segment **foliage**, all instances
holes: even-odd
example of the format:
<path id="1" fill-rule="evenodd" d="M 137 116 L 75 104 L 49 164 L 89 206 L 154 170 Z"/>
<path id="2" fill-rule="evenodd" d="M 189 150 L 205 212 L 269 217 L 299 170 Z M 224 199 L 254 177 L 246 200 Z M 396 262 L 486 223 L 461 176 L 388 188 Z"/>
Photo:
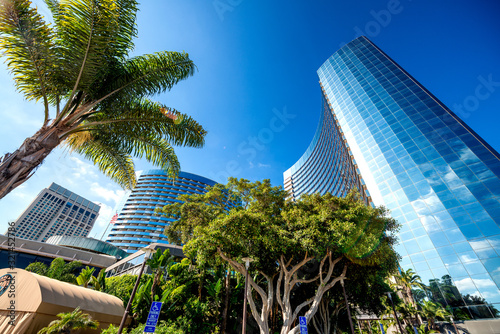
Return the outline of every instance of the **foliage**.
<path id="1" fill-rule="evenodd" d="M 182 330 L 177 328 L 172 324 L 167 324 L 167 322 L 160 320 L 155 330 L 155 334 L 186 334 Z M 129 334 L 143 334 L 145 326 L 145 324 L 140 324 L 139 326 L 127 332 L 128 331 L 122 332 Z M 101 334 L 116 334 L 118 331 L 118 327 L 111 325 L 111 326 L 101 332 Z"/>
<path id="2" fill-rule="evenodd" d="M 440 331 L 432 329 L 426 328 L 428 327 L 424 324 L 422 324 L 418 326 L 417 327 L 418 334 L 425 334 L 440 333 Z M 415 334 L 413 327 L 409 326 L 405 328 L 406 334 Z"/>
<path id="3" fill-rule="evenodd" d="M 133 157 L 142 158 L 174 175 L 181 169 L 172 145 L 199 147 L 204 145 L 205 130 L 192 118 L 147 98 L 169 90 L 176 84 L 194 74 L 195 66 L 187 53 L 171 52 L 166 51 L 127 58 L 134 47 L 133 40 L 137 35 L 136 22 L 137 4 L 136 0 L 75 0 L 45 0 L 54 23 L 48 24 L 29 0 L 5 0 L 0 2 L 0 49 L 12 74 L 18 91 L 27 99 L 41 102 L 43 117 L 42 127 L 31 137 L 26 139 L 19 149 L 11 154 L 6 154 L 0 162 L 0 198 L 27 180 L 53 149 L 61 144 L 89 159 L 106 175 L 125 188 L 132 189 L 136 182 Z"/>
<path id="4" fill-rule="evenodd" d="M 213 270 L 203 272 L 203 268 L 196 266 L 188 259 L 183 259 L 180 263 L 176 263 L 171 265 L 168 270 L 169 280 L 164 283 L 163 288 L 163 294 L 160 300 L 164 302 L 161 317 L 165 319 L 171 319 L 177 327 L 183 330 L 186 334 L 209 333 L 216 331 L 218 322 L 217 315 L 217 308 L 210 294 L 210 289 L 218 279 L 216 274 Z M 199 283 L 203 276 L 204 282 Z"/>
<path id="5" fill-rule="evenodd" d="M 94 290 L 104 292 L 106 291 L 106 279 L 105 274 L 106 276 L 105 270 L 104 268 L 100 270 L 98 275 L 97 277 L 93 276 L 91 278 L 90 283 L 93 287 Z"/>
<path id="6" fill-rule="evenodd" d="M 106 289 L 105 292 L 115 296 L 122 300 L 125 308 L 127 304 L 134 286 L 137 279 L 137 275 L 130 275 L 126 274 L 128 275 L 123 275 L 105 278 Z M 147 275 L 142 275 L 141 282 L 147 281 Z"/>
<path id="7" fill-rule="evenodd" d="M 351 306 L 351 312 L 357 309 L 364 313 L 381 315 L 387 310 L 386 297 L 382 297 L 390 288 L 386 282 L 386 278 L 391 272 L 392 268 L 386 268 L 383 266 L 364 266 L 352 263 L 349 269 L 349 278 L 344 281 L 348 301 Z M 321 333 L 328 333 L 332 330 L 349 332 L 350 330 L 342 287 L 338 284 L 328 291 L 323 298 L 320 308 L 313 319 L 313 325 L 318 328 L 317 331 Z"/>
<path id="8" fill-rule="evenodd" d="M 95 271 L 95 268 L 91 268 L 87 266 L 86 268 L 82 269 L 79 276 L 77 277 L 76 278 L 77 284 L 87 288 L 89 283 L 91 280 L 93 276 L 93 272 Z"/>
<path id="9" fill-rule="evenodd" d="M 75 273 L 80 269 L 82 265 L 80 261 L 74 261 L 66 263 L 63 258 L 55 258 L 51 263 L 50 267 L 40 262 L 34 262 L 27 266 L 25 270 L 33 272 L 51 278 L 70 283 L 75 284 L 77 283 Z"/>
<path id="10" fill-rule="evenodd" d="M 271 187 L 269 180 L 252 183 L 248 181 L 231 178 L 225 188 L 218 187 L 210 189 L 207 194 L 189 195 L 182 198 L 184 202 L 166 206 L 162 213 L 181 219 L 165 231 L 172 240 L 187 242 L 184 248 L 185 254 L 199 263 L 216 265 L 224 260 L 243 276 L 247 271 L 241 263 L 241 257 L 249 256 L 255 259 L 251 267 L 256 275 L 248 281 L 261 300 L 255 303 L 253 292 L 248 294 L 251 312 L 263 333 L 268 331 L 268 320 L 275 298 L 280 306 L 283 322 L 282 333 L 296 333 L 299 325 L 293 326 L 299 313 L 303 313 L 309 320 L 314 314 L 325 292 L 347 277 L 348 268 L 354 265 L 370 266 L 374 267 L 381 266 L 388 272 L 395 270 L 397 258 L 391 247 L 395 240 L 393 234 L 397 229 L 397 225 L 384 208 L 373 208 L 366 206 L 353 192 L 343 199 L 328 194 L 303 196 L 298 202 L 285 202 L 286 192 L 280 187 Z M 292 298 L 297 288 L 308 284 L 315 287 L 313 295 L 295 302 Z M 230 207 L 227 202 L 239 200 L 242 205 Z"/>
<path id="11" fill-rule="evenodd" d="M 404 298 L 407 302 L 411 303 L 415 306 L 416 302 L 414 298 L 412 289 L 417 288 L 425 291 L 427 288 L 422 282 L 421 277 L 414 272 L 413 269 L 410 268 L 405 271 L 403 269 L 399 274 L 393 275 L 396 280 L 396 284 L 395 288 L 399 290 L 400 289 L 402 290 Z"/>
<path id="12" fill-rule="evenodd" d="M 38 275 L 47 276 L 48 267 L 45 263 L 39 262 L 31 262 L 25 269 L 25 270 L 38 274 Z"/>
<path id="13" fill-rule="evenodd" d="M 37 334 L 68 334 L 72 332 L 72 330 L 85 329 L 96 329 L 99 327 L 99 323 L 93 320 L 88 314 L 84 313 L 77 308 L 74 311 L 65 313 L 60 313 L 56 315 L 62 319 L 52 321 L 48 326 L 40 330 Z"/>
<path id="14" fill-rule="evenodd" d="M 449 317 L 450 315 L 440 304 L 430 301 L 423 301 L 420 305 L 421 309 L 420 314 L 427 319 L 427 327 L 430 331 L 430 329 L 436 329 L 435 324 L 435 319 L 440 318 L 445 319 L 445 317 Z"/>
<path id="15" fill-rule="evenodd" d="M 158 296 L 162 291 L 158 291 L 159 285 L 161 281 L 166 279 L 168 269 L 174 262 L 174 257 L 170 255 L 168 248 L 162 253 L 160 249 L 156 249 L 158 250 L 146 261 L 147 266 L 152 270 L 151 281 L 151 302 L 158 300 Z"/>

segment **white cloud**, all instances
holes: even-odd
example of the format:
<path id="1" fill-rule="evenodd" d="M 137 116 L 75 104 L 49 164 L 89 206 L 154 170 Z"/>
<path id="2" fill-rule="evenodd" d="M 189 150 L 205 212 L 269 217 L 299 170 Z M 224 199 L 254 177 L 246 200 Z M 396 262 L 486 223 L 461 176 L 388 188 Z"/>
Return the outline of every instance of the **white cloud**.
<path id="1" fill-rule="evenodd" d="M 98 171 L 97 167 L 96 167 L 90 163 L 87 162 L 82 160 L 75 156 L 72 156 L 68 159 L 74 164 L 71 168 L 72 173 L 71 177 L 79 179 L 84 177 L 87 181 L 90 177 L 90 179 L 97 179 L 98 175 L 97 173 Z"/>
<path id="2" fill-rule="evenodd" d="M 114 190 L 109 187 L 104 187 L 100 184 L 96 182 L 95 182 L 90 185 L 90 190 L 94 195 L 103 199 L 107 201 L 112 201 L 116 205 L 121 198 L 125 195 L 125 191 L 121 189 L 118 189 Z"/>
<path id="3" fill-rule="evenodd" d="M 258 163 L 258 167 L 261 168 L 269 168 L 272 166 L 269 164 Z"/>
<path id="4" fill-rule="evenodd" d="M 474 281 L 471 280 L 473 279 L 468 278 L 464 278 L 460 280 L 456 280 L 455 283 L 458 289 L 464 294 L 471 293 L 469 294 L 474 295 L 481 296 L 477 293 L 477 289 L 484 290 L 491 288 L 495 288 L 496 290 L 496 285 L 492 280 L 488 279 L 474 279 Z"/>
<path id="5" fill-rule="evenodd" d="M 95 223 L 96 228 L 97 227 L 105 227 L 110 221 L 114 213 L 113 208 L 105 204 L 101 203 L 100 204 L 101 208 L 99 212 L 99 215 Z"/>

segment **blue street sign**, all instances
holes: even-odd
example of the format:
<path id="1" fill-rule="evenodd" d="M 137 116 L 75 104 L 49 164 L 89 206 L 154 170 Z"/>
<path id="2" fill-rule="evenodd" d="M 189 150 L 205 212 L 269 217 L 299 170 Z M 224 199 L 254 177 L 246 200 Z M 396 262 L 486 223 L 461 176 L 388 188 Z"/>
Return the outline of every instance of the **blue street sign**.
<path id="1" fill-rule="evenodd" d="M 162 306 L 162 302 L 153 302 L 150 309 L 146 323 L 146 326 L 144 330 L 144 333 L 153 333 L 155 332 L 156 324 L 157 324 L 160 313 L 161 308 Z"/>
<path id="2" fill-rule="evenodd" d="M 385 334 L 384 328 L 382 324 L 382 323 L 379 322 L 379 324 L 381 328 L 382 334 Z"/>
<path id="3" fill-rule="evenodd" d="M 299 317 L 300 334 L 308 334 L 307 325 L 307 321 L 306 317 L 300 316 L 302 317 Z"/>

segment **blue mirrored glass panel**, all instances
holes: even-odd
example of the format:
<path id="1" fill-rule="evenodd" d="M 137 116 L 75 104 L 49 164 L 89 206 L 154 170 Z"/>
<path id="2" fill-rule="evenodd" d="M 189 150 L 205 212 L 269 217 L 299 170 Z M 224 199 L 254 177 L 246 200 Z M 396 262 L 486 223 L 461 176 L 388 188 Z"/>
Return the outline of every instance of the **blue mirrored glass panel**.
<path id="1" fill-rule="evenodd" d="M 401 244 L 398 248 L 405 257 L 401 264 L 403 269 L 414 268 L 427 285 L 432 280 L 433 298 L 444 306 L 451 305 L 471 319 L 493 316 L 490 306 L 477 305 L 475 297 L 484 299 L 486 303 L 497 303 L 496 294 L 489 287 L 493 282 L 499 286 L 500 274 L 496 272 L 500 237 L 500 155 L 448 108 L 381 50 L 365 37 L 360 37 L 344 46 L 330 57 L 318 70 L 323 96 L 323 107 L 317 132 L 308 150 L 297 164 L 284 174 L 286 187 L 296 197 L 302 192 L 318 192 L 316 180 L 323 180 L 344 153 L 341 148 L 328 149 L 329 142 L 324 137 L 328 131 L 333 135 L 339 135 L 349 148 L 362 181 L 375 205 L 384 204 L 403 225 L 399 237 Z M 331 187 L 320 190 L 342 195 L 334 184 L 343 182 L 343 178 L 331 176 Z M 320 158 L 315 152 L 324 152 Z M 334 166 L 331 175 L 337 173 Z"/>

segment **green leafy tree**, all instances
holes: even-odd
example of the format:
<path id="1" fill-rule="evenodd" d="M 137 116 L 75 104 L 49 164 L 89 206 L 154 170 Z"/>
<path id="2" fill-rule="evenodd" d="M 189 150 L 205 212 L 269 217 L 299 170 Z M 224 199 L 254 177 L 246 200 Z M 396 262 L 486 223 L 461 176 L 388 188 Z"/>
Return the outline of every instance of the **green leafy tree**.
<path id="1" fill-rule="evenodd" d="M 347 298 L 353 313 L 355 309 L 367 314 L 375 314 L 380 315 L 386 311 L 386 306 L 384 303 L 385 293 L 391 289 L 386 282 L 387 277 L 392 274 L 393 267 L 375 266 L 365 266 L 352 263 L 348 267 L 349 279 L 344 281 Z M 333 331 L 340 332 L 350 332 L 343 291 L 341 285 L 337 285 L 325 293 L 317 312 L 313 318 L 312 324 L 315 328 L 318 334 L 327 334 Z"/>
<path id="2" fill-rule="evenodd" d="M 157 250 L 150 258 L 146 260 L 146 263 L 152 271 L 151 280 L 151 303 L 159 298 L 160 291 L 157 291 L 158 287 L 162 280 L 164 281 L 166 277 L 168 269 L 174 262 L 174 257 L 170 255 L 168 248 L 162 253 L 160 249 Z"/>
<path id="3" fill-rule="evenodd" d="M 325 293 L 348 276 L 349 263 L 373 266 L 383 265 L 396 269 L 397 257 L 390 247 L 396 242 L 392 234 L 397 230 L 397 225 L 384 208 L 369 208 L 353 194 L 341 199 L 328 194 L 321 196 L 317 195 L 303 196 L 298 202 L 286 202 L 286 192 L 280 187 L 271 187 L 269 180 L 252 183 L 248 181 L 230 178 L 227 187 L 217 195 L 210 191 L 206 194 L 185 197 L 186 202 L 165 207 L 163 213 L 181 218 L 176 224 L 180 232 L 175 232 L 169 229 L 165 232 L 188 240 L 183 250 L 190 257 L 200 263 L 213 263 L 214 259 L 224 260 L 236 271 L 242 275 L 246 275 L 246 269 L 242 262 L 241 257 L 250 256 L 255 260 L 252 264 L 252 276 L 249 280 L 248 298 L 251 312 L 259 327 L 261 333 L 269 333 L 268 319 L 275 299 L 279 304 L 283 323 L 281 333 L 296 333 L 300 330 L 296 320 L 301 313 L 310 321 L 316 312 Z M 298 303 L 292 304 L 291 296 L 295 287 L 311 284 L 316 287 L 314 294 Z M 227 201 L 238 198 L 243 205 L 227 208 Z M 260 300 L 255 303 L 253 290 Z"/>
<path id="4" fill-rule="evenodd" d="M 163 294 L 162 299 L 165 309 L 162 309 L 162 316 L 173 321 L 177 327 L 181 329 L 187 334 L 206 334 L 218 332 L 218 323 L 216 299 L 212 298 L 211 291 L 217 283 L 214 283 L 220 278 L 215 271 L 205 268 L 201 268 L 188 259 L 183 259 L 180 263 L 176 263 L 169 267 L 168 274 L 169 278 L 163 286 Z M 201 285 L 203 291 L 200 291 L 200 280 L 204 279 Z"/>
<path id="5" fill-rule="evenodd" d="M 104 268 L 100 270 L 98 275 L 97 277 L 93 276 L 91 278 L 90 283 L 92 286 L 94 290 L 104 292 L 106 291 L 106 279 L 105 274 L 106 276 L 105 270 Z"/>
<path id="6" fill-rule="evenodd" d="M 99 323 L 91 318 L 89 314 L 84 313 L 77 308 L 74 311 L 65 313 L 60 313 L 56 315 L 61 319 L 52 321 L 48 326 L 38 331 L 38 334 L 69 334 L 73 331 L 83 329 L 96 329 L 99 327 Z"/>
<path id="7" fill-rule="evenodd" d="M 63 258 L 55 258 L 51 263 L 49 267 L 43 263 L 37 262 L 32 263 L 24 269 L 44 276 L 73 284 L 77 284 L 75 273 L 79 271 L 82 265 L 81 261 L 74 261 L 66 263 Z"/>
<path id="8" fill-rule="evenodd" d="M 77 277 L 76 278 L 77 284 L 87 288 L 93 276 L 93 272 L 95 271 L 95 268 L 91 268 L 87 266 L 86 268 L 82 269 L 79 276 Z"/>
<path id="9" fill-rule="evenodd" d="M 123 187 L 130 189 L 135 185 L 136 179 L 132 157 L 143 158 L 175 175 L 179 170 L 179 163 L 171 145 L 201 147 L 204 143 L 205 130 L 193 119 L 161 104 L 148 99 L 148 97 L 169 90 L 177 83 L 193 74 L 195 66 L 186 53 L 172 52 L 161 52 L 128 58 L 128 54 L 134 47 L 133 40 L 137 35 L 136 23 L 137 2 L 133 0 L 59 0 L 44 0 L 51 12 L 53 23 L 47 23 L 28 0 L 5 0 L 0 2 L 0 49 L 13 76 L 17 89 L 28 100 L 40 101 L 42 105 L 43 119 L 42 127 L 32 136 L 26 139 L 16 151 L 6 154 L 0 162 L 0 199 L 27 180 L 53 149 L 62 144 L 90 160 L 106 175 Z"/>
<path id="10" fill-rule="evenodd" d="M 124 307 L 126 307 L 135 283 L 137 278 L 137 275 L 132 275 L 126 274 L 128 275 L 123 275 L 105 278 L 105 282 L 106 288 L 105 292 L 115 296 L 122 300 L 124 304 Z M 141 279 L 141 283 L 144 283 L 148 279 L 147 275 L 143 275 Z"/>
<path id="11" fill-rule="evenodd" d="M 47 276 L 48 267 L 45 263 L 39 262 L 31 262 L 25 269 L 25 270 L 38 274 L 38 275 Z"/>
<path id="12" fill-rule="evenodd" d="M 185 334 L 185 332 L 180 329 L 176 328 L 174 324 L 167 324 L 167 322 L 160 320 L 155 330 L 155 334 Z M 128 331 L 128 334 L 144 334 L 145 324 L 141 324 L 135 328 Z M 110 325 L 109 327 L 101 332 L 101 334 L 116 334 L 118 331 L 118 327 L 114 326 L 115 325 Z"/>

